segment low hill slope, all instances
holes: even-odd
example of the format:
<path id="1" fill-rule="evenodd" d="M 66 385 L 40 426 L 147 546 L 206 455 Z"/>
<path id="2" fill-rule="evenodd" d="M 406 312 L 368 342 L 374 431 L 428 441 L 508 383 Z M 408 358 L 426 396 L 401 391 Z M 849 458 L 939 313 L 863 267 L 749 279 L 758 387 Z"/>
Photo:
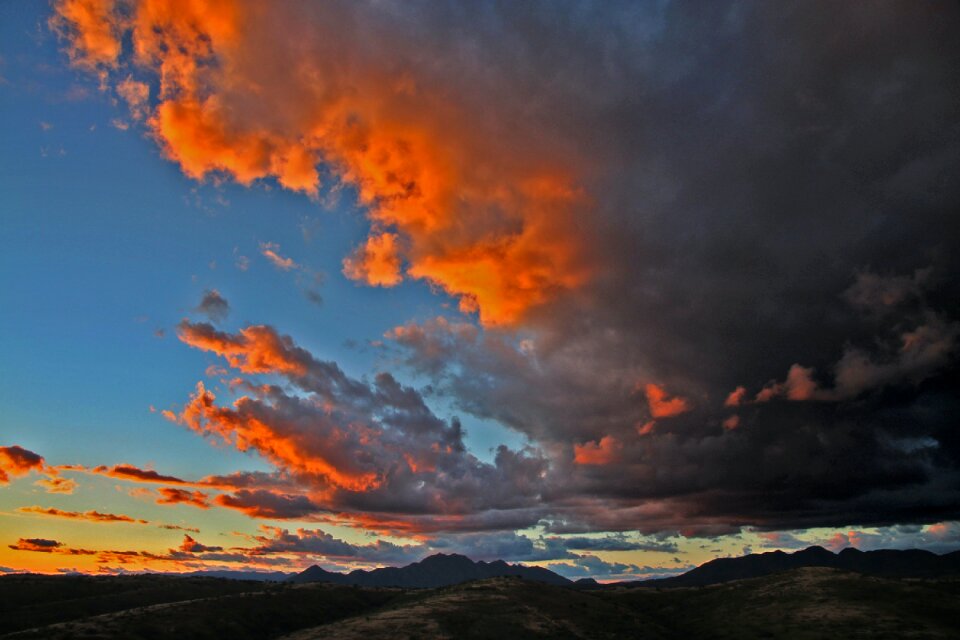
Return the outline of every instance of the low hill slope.
<path id="1" fill-rule="evenodd" d="M 681 639 L 694 638 L 739 639 L 781 638 L 793 640 L 832 638 L 960 638 L 960 582 L 937 580 L 890 580 L 824 568 L 802 568 L 784 573 L 704 588 L 638 590 L 622 587 L 597 591 L 586 591 L 502 578 L 424 592 L 415 599 L 368 614 L 291 634 L 283 640 L 374 640 L 380 638 L 421 638 L 490 640 L 548 638 L 574 638 L 589 639 L 622 638 Z"/>
<path id="2" fill-rule="evenodd" d="M 446 588 L 416 592 L 418 597 L 399 606 L 389 606 L 375 613 L 356 617 L 337 623 L 304 630 L 287 636 L 282 640 L 366 640 L 384 638 L 472 639 L 521 640 L 531 638 L 575 639 L 580 638 L 668 638 L 673 636 L 646 617 L 636 615 L 627 601 L 598 597 L 592 592 L 531 582 L 510 576 L 477 581 Z"/>
<path id="3" fill-rule="evenodd" d="M 69 638 L 145 640 L 218 639 L 245 640 L 284 638 L 288 640 L 337 639 L 421 638 L 491 640 L 548 638 L 591 639 L 628 638 L 659 640 L 697 638 L 715 639 L 916 638 L 960 638 L 960 581 L 952 579 L 889 579 L 826 568 L 801 568 L 771 575 L 705 587 L 658 589 L 636 589 L 624 585 L 591 589 L 543 584 L 512 577 L 486 579 L 438 589 L 389 589 L 325 584 L 260 583 L 258 589 L 239 593 L 224 592 L 183 601 L 134 606 L 120 611 L 30 629 L 2 637 L 65 640 Z M 3 617 L 17 620 L 28 603 L 9 606 Z M 182 579 L 162 578 L 174 592 Z M 222 581 L 224 589 L 236 588 L 237 582 Z"/>

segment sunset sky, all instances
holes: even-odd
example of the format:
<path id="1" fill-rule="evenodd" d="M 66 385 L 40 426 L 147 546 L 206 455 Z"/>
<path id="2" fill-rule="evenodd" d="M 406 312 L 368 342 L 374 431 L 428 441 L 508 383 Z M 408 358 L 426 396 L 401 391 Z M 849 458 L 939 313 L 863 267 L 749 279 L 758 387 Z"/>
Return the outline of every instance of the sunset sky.
<path id="1" fill-rule="evenodd" d="M 615 580 L 668 576 L 715 557 L 805 546 L 960 550 L 960 7 L 954 2 L 320 2 L 221 0 L 25 0 L 0 6 L 0 572 L 257 570 L 292 572 L 316 563 L 332 571 L 406 564 L 438 552 L 543 565 L 567 576 Z"/>

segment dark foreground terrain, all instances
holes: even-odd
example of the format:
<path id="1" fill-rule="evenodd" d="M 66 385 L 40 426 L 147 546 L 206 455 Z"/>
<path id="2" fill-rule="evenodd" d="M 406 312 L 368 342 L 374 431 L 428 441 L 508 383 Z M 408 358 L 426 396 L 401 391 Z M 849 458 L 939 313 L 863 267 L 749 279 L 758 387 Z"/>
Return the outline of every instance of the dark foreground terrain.
<path id="1" fill-rule="evenodd" d="M 181 578 L 165 576 L 92 577 L 3 576 L 0 580 L 0 638 L 118 638 L 141 639 L 230 638 L 346 639 L 351 638 L 610 638 L 960 638 L 960 579 L 890 579 L 819 567 L 798 569 L 767 576 L 703 587 L 657 589 L 620 586 L 589 590 L 531 582 L 511 577 L 492 578 L 444 588 L 417 590 L 347 586 L 322 583 L 261 583 L 209 578 Z"/>

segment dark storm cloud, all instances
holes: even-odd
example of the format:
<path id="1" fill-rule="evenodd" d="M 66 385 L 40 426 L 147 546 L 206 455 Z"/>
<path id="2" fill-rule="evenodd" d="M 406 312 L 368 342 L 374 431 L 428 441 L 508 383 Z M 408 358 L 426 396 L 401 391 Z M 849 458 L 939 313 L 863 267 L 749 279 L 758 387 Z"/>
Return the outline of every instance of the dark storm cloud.
<path id="1" fill-rule="evenodd" d="M 307 496 L 299 495 L 290 495 L 261 489 L 253 490 L 241 489 L 232 494 L 220 494 L 214 499 L 215 503 L 221 506 L 238 510 L 252 517 L 274 519 L 290 519 L 301 518 L 317 511 L 320 507 L 311 501 Z"/>
<path id="2" fill-rule="evenodd" d="M 956 4 L 746 3 L 631 5 L 603 3 L 574 19 L 575 11 L 551 13 L 528 3 L 496 12 L 518 49 L 502 47 L 490 55 L 509 78 L 530 80 L 546 134 L 559 131 L 573 139 L 588 163 L 588 191 L 597 199 L 598 217 L 591 219 L 603 272 L 594 284 L 544 307 L 526 337 L 442 319 L 409 324 L 388 334 L 401 349 L 397 357 L 451 398 L 461 410 L 511 425 L 553 452 L 552 467 L 568 480 L 553 485 L 554 531 L 677 529 L 706 534 L 735 530 L 745 523 L 764 527 L 929 522 L 958 516 L 960 440 L 956 434 L 960 281 L 960 181 L 960 49 L 954 36 L 960 22 Z M 688 399 L 691 412 L 656 421 L 637 386 L 651 382 Z M 577 444 L 596 453 L 589 468 L 568 463 Z M 740 407 L 722 407 L 728 395 L 742 385 L 748 390 Z M 769 402 L 752 401 L 767 386 Z"/>
<path id="3" fill-rule="evenodd" d="M 568 549 L 595 551 L 650 551 L 670 553 L 676 553 L 679 549 L 674 541 L 636 540 L 629 539 L 622 535 L 615 535 L 598 538 L 576 537 L 561 539 L 563 545 Z"/>
<path id="4" fill-rule="evenodd" d="M 404 33 L 388 45 L 404 52 L 412 32 L 420 50 L 438 54 L 425 78 L 459 96 L 481 96 L 538 153 L 551 149 L 573 171 L 592 204 L 582 214 L 582 251 L 594 274 L 590 281 L 534 307 L 520 327 L 483 330 L 468 322 L 439 319 L 399 326 L 388 334 L 399 358 L 467 413 L 499 421 L 532 438 L 543 454 L 500 451 L 494 465 L 481 464 L 464 452 L 458 423 L 435 416 L 418 393 L 383 373 L 371 384 L 347 378 L 335 363 L 322 363 L 266 327 L 251 327 L 234 337 L 200 324 L 180 327 L 192 345 L 218 352 L 244 373 L 281 372 L 298 388 L 337 408 L 338 420 L 279 388 L 216 410 L 199 391 L 192 405 L 227 432 L 256 420 L 334 467 L 319 474 L 338 487 L 334 505 L 371 516 L 386 531 L 463 531 L 545 524 L 549 532 L 680 530 L 689 535 L 719 535 L 747 525 L 768 528 L 942 520 L 958 516 L 960 444 L 952 417 L 957 411 L 958 226 L 960 160 L 958 10 L 955 5 L 783 3 L 546 5 L 525 3 L 466 7 L 409 4 L 378 16 Z M 263 445 L 262 450 L 301 474 L 311 462 Z M 723 406 L 730 392 L 745 388 L 737 406 Z M 373 427 L 377 446 L 350 425 Z M 456 519 L 419 520 L 419 514 L 456 514 Z"/>

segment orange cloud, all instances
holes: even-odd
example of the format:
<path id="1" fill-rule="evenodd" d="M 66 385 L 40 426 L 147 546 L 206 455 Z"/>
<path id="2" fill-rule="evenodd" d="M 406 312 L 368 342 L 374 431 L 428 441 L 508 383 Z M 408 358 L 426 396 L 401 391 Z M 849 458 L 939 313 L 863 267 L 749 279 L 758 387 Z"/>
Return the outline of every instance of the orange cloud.
<path id="1" fill-rule="evenodd" d="M 745 398 L 747 390 L 744 386 L 739 386 L 729 394 L 724 402 L 724 406 L 729 407 L 733 407 L 740 406 L 743 402 Z"/>
<path id="2" fill-rule="evenodd" d="M 204 373 L 208 377 L 218 377 L 227 376 L 229 373 L 226 369 L 217 365 L 211 365 L 206 368 Z"/>
<path id="3" fill-rule="evenodd" d="M 117 84 L 117 93 L 127 104 L 132 116 L 139 121 L 144 118 L 149 108 L 149 84 L 137 81 L 128 76 L 126 79 Z"/>
<path id="4" fill-rule="evenodd" d="M 394 286 L 402 282 L 401 265 L 401 260 L 399 255 L 398 236 L 392 233 L 382 233 L 368 237 L 365 244 L 355 250 L 353 254 L 343 260 L 343 272 L 348 278 L 363 281 L 370 285 L 388 287 Z"/>
<path id="5" fill-rule="evenodd" d="M 260 325 L 251 326 L 241 330 L 238 335 L 230 335 L 216 331 L 211 325 L 204 323 L 191 324 L 183 321 L 178 328 L 178 335 L 181 341 L 193 347 L 212 352 L 225 358 L 233 368 L 245 373 L 280 373 L 292 375 L 305 375 L 307 370 L 305 362 L 309 354 L 295 346 L 289 336 L 281 336 L 268 327 Z"/>
<path id="6" fill-rule="evenodd" d="M 824 542 L 824 546 L 834 551 L 839 551 L 848 547 L 859 548 L 862 542 L 862 533 L 851 529 L 848 533 L 837 532 L 828 540 Z"/>
<path id="7" fill-rule="evenodd" d="M 290 479 L 278 474 L 262 472 L 235 472 L 230 474 L 207 476 L 196 483 L 197 486 L 207 487 L 224 490 L 231 490 L 245 488 L 269 488 L 289 490 L 296 485 Z"/>
<path id="8" fill-rule="evenodd" d="M 206 390 L 202 382 L 198 382 L 196 392 L 179 417 L 185 425 L 202 434 L 214 434 L 233 444 L 241 451 L 256 450 L 281 468 L 309 475 L 325 478 L 333 485 L 355 491 L 363 491 L 376 487 L 380 481 L 376 473 L 362 470 L 345 459 L 336 465 L 317 452 L 320 448 L 334 455 L 340 448 L 340 444 L 346 440 L 346 434 L 340 429 L 332 426 L 323 434 L 290 432 L 278 429 L 257 417 L 258 410 L 248 396 L 239 397 L 234 403 L 235 409 L 216 406 L 214 394 Z M 218 505 L 235 506 L 222 500 L 224 496 L 218 496 Z M 309 440 L 311 447 L 301 445 L 301 440 Z"/>
<path id="9" fill-rule="evenodd" d="M 98 66 L 114 66 L 121 50 L 118 29 L 119 25 L 114 14 L 116 7 L 116 0 L 61 0 L 56 7 L 57 12 L 51 20 L 51 26 L 63 36 L 68 43 L 68 54 L 74 64 L 92 69 Z"/>
<path id="10" fill-rule="evenodd" d="M 651 415 L 655 418 L 663 418 L 675 416 L 686 412 L 690 410 L 690 406 L 686 399 L 679 396 L 668 398 L 668 394 L 662 387 L 655 384 L 649 383 L 644 388 Z"/>
<path id="11" fill-rule="evenodd" d="M 409 453 L 404 453 L 403 457 L 411 471 L 414 473 L 423 472 L 432 472 L 436 471 L 436 466 L 432 460 L 417 459 L 417 457 Z"/>
<path id="12" fill-rule="evenodd" d="M 131 465 L 121 464 L 109 468 L 102 465 L 95 468 L 91 471 L 94 473 L 124 480 L 130 480 L 140 482 L 172 484 L 188 485 L 192 483 L 173 476 L 161 474 L 153 470 L 144 470 Z"/>
<path id="13" fill-rule="evenodd" d="M 723 420 L 722 425 L 724 429 L 729 430 L 733 430 L 739 427 L 740 423 L 740 417 L 737 415 L 732 415 Z"/>
<path id="14" fill-rule="evenodd" d="M 761 403 L 769 401 L 783 394 L 783 385 L 775 381 L 771 381 L 759 391 L 755 397 L 755 402 Z"/>
<path id="15" fill-rule="evenodd" d="M 940 522 L 934 524 L 928 525 L 925 530 L 930 535 L 937 539 L 946 539 L 952 535 L 958 528 L 956 523 Z"/>
<path id="16" fill-rule="evenodd" d="M 588 442 L 581 445 L 574 444 L 574 462 L 583 465 L 605 465 L 616 461 L 619 457 L 619 453 L 622 446 L 620 442 L 612 436 L 607 435 L 600 439 L 599 442 Z"/>
<path id="17" fill-rule="evenodd" d="M 11 446 L 9 447 L 0 447 L 0 484 L 5 484 L 9 483 L 11 477 L 16 477 L 23 476 L 34 470 L 42 470 L 44 467 L 44 457 L 18 446 Z"/>
<path id="18" fill-rule="evenodd" d="M 190 527 L 172 524 L 162 524 L 157 526 L 162 529 L 171 530 L 186 531 L 194 533 L 198 533 L 201 531 L 195 527 Z"/>
<path id="19" fill-rule="evenodd" d="M 216 552 L 223 551 L 223 547 L 217 546 L 208 546 L 202 544 L 190 536 L 185 534 L 184 539 L 179 548 L 180 551 L 187 553 L 195 553 Z"/>
<path id="20" fill-rule="evenodd" d="M 62 547 L 63 543 L 55 540 L 36 538 L 20 538 L 18 542 L 14 545 L 8 545 L 9 549 L 50 553 Z"/>
<path id="21" fill-rule="evenodd" d="M 795 401 L 821 400 L 830 398 L 831 394 L 821 389 L 818 384 L 813 378 L 813 368 L 804 367 L 798 364 L 793 364 L 788 371 L 786 380 L 782 383 L 773 380 L 763 387 L 755 397 L 755 401 L 759 403 L 767 402 L 779 397 L 786 396 L 788 400 Z"/>
<path id="22" fill-rule="evenodd" d="M 788 372 L 787 383 L 787 395 L 788 399 L 796 401 L 803 401 L 813 399 L 818 391 L 818 384 L 812 379 L 813 368 L 805 368 L 795 363 Z"/>
<path id="23" fill-rule="evenodd" d="M 354 491 L 365 491 L 378 485 L 380 481 L 376 473 L 362 468 L 362 464 L 341 455 L 344 444 L 354 439 L 368 442 L 375 436 L 375 432 L 358 425 L 348 425 L 343 428 L 333 425 L 324 431 L 304 431 L 271 424 L 269 419 L 247 395 L 235 400 L 233 409 L 217 406 L 214 395 L 200 382 L 196 392 L 177 418 L 182 423 L 201 434 L 216 435 L 233 444 L 240 450 L 256 450 L 281 468 L 324 479 L 334 486 Z M 219 332 L 209 325 L 182 322 L 179 329 L 180 340 L 188 344 L 226 357 L 231 366 L 245 373 L 275 373 L 306 377 L 311 366 L 320 366 L 308 352 L 296 346 L 288 336 L 282 336 L 268 326 L 249 326 L 235 335 Z"/>
<path id="24" fill-rule="evenodd" d="M 531 309 L 587 282 L 593 273 L 580 220 L 591 203 L 579 185 L 586 170 L 575 149 L 542 139 L 536 128 L 509 116 L 496 118 L 456 89 L 459 77 L 440 77 L 436 65 L 395 65 L 408 56 L 396 34 L 361 16 L 335 15 L 363 8 L 326 7 L 329 17 L 298 3 L 273 5 L 222 0 L 138 0 L 111 11 L 111 4 L 62 0 L 56 4 L 57 23 L 77 66 L 114 68 L 125 38 L 132 44 L 130 68 L 158 76 L 159 91 L 146 123 L 165 154 L 193 179 L 224 174 L 245 185 L 274 178 L 282 187 L 317 197 L 321 182 L 316 166 L 322 161 L 340 183 L 353 187 L 371 222 L 372 234 L 344 264 L 347 275 L 375 285 L 390 286 L 401 281 L 400 262 L 406 263 L 408 277 L 425 280 L 458 298 L 464 311 L 478 311 L 484 325 L 515 324 Z M 359 41 L 375 43 L 372 49 L 356 46 Z M 141 105 L 139 92 L 132 104 Z"/>
<path id="25" fill-rule="evenodd" d="M 464 516 L 453 514 L 446 515 L 438 514 L 425 518 L 365 512 L 341 512 L 334 515 L 316 515 L 313 520 L 339 526 L 344 526 L 381 535 L 399 537 L 423 541 L 431 539 L 429 534 L 447 531 L 459 531 L 465 520 Z"/>
<path id="26" fill-rule="evenodd" d="M 636 427 L 638 435 L 644 436 L 652 433 L 657 423 L 653 420 L 651 420 L 642 424 L 642 425 L 638 423 Z"/>
<path id="27" fill-rule="evenodd" d="M 265 257 L 277 268 L 284 271 L 289 271 L 299 266 L 290 258 L 284 257 L 277 252 L 281 249 L 277 243 L 260 243 L 261 254 Z"/>
<path id="28" fill-rule="evenodd" d="M 141 519 L 136 519 L 126 515 L 107 513 L 102 513 L 94 510 L 83 512 L 78 512 L 66 511 L 55 508 L 45 508 L 37 506 L 18 507 L 19 512 L 62 518 L 91 521 L 95 522 L 148 524 L 148 521 Z"/>
<path id="29" fill-rule="evenodd" d="M 208 495 L 200 491 L 189 491 L 181 489 L 167 487 L 163 487 L 157 490 L 160 497 L 156 500 L 157 504 L 169 505 L 176 504 L 186 504 L 203 509 L 209 509 Z"/>
<path id="30" fill-rule="evenodd" d="M 56 494 L 72 494 L 78 485 L 74 480 L 51 475 L 36 481 L 34 484 L 45 488 L 47 493 Z"/>
<path id="31" fill-rule="evenodd" d="M 206 324 L 181 323 L 182 340 L 225 355 L 240 370 L 280 374 L 300 393 L 291 395 L 280 385 L 248 386 L 250 394 L 238 397 L 229 405 L 217 405 L 217 398 L 201 381 L 177 417 L 177 421 L 198 433 L 226 443 L 242 451 L 256 452 L 279 471 L 251 485 L 243 476 L 202 480 L 196 485 L 224 487 L 219 482 L 234 483 L 236 494 L 216 497 L 215 503 L 259 517 L 294 517 L 288 513 L 311 514 L 331 506 L 389 509 L 388 504 L 404 503 L 403 510 L 421 513 L 458 513 L 493 505 L 534 500 L 546 472 L 545 461 L 534 448 L 520 453 L 500 446 L 493 466 L 478 460 L 464 449 L 460 422 L 439 419 L 416 390 L 401 384 L 388 373 L 380 373 L 370 382 L 349 377 L 334 363 L 319 360 L 271 327 L 249 327 L 234 334 L 223 333 Z"/>
<path id="32" fill-rule="evenodd" d="M 56 540 L 39 538 L 20 538 L 16 544 L 8 545 L 9 549 L 20 551 L 27 551 L 45 553 L 54 553 L 68 555 L 96 555 L 96 551 L 66 547 L 63 543 Z"/>
<path id="33" fill-rule="evenodd" d="M 291 495 L 261 489 L 251 490 L 241 489 L 232 495 L 224 494 L 216 496 L 215 501 L 218 505 L 240 511 L 253 518 L 280 519 L 290 519 L 301 518 L 318 511 L 320 507 L 312 502 L 307 496 L 295 494 Z"/>

